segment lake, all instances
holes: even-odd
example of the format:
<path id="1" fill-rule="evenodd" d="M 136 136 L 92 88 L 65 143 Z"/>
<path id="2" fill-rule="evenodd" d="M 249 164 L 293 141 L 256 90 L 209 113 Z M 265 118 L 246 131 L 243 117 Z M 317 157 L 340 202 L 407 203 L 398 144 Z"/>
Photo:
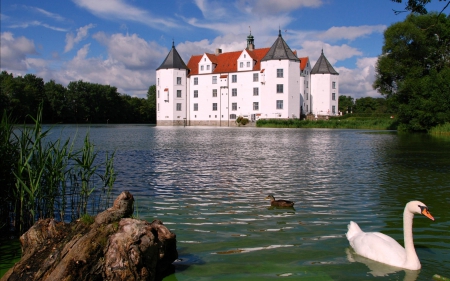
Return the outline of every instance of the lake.
<path id="1" fill-rule="evenodd" d="M 450 188 L 450 140 L 436 138 L 426 135 L 405 135 L 390 131 L 311 129 L 292 129 L 201 127 L 158 127 L 147 125 L 94 125 L 90 126 L 55 126 L 50 138 L 59 138 L 61 129 L 64 136 L 73 136 L 77 131 L 79 144 L 88 130 L 98 151 L 116 151 L 115 166 L 118 176 L 115 184 L 116 194 L 128 189 L 135 197 L 138 217 L 150 221 L 159 219 L 176 234 L 179 259 L 175 262 L 176 272 L 163 280 L 271 280 L 279 278 L 289 280 L 431 280 L 434 273 L 450 277 Z M 402 215 L 405 204 L 411 200 L 419 200 L 428 205 L 435 222 L 416 214 L 413 227 L 416 250 L 422 265 L 421 271 L 406 271 L 375 263 L 353 254 L 345 235 L 349 221 L 354 220 L 364 231 L 379 231 L 391 236 L 403 245 Z M 268 194 L 295 202 L 295 209 L 272 209 L 265 198 Z"/>

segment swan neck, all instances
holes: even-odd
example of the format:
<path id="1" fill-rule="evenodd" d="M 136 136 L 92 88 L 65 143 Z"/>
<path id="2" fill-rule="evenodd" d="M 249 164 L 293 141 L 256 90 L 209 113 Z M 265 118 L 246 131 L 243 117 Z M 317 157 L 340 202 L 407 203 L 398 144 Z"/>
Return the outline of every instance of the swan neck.
<path id="1" fill-rule="evenodd" d="M 419 269 L 420 267 L 420 262 L 416 253 L 413 240 L 413 234 L 412 230 L 414 214 L 405 208 L 404 214 L 403 217 L 404 239 L 404 243 L 406 255 L 406 264 L 419 264 Z"/>

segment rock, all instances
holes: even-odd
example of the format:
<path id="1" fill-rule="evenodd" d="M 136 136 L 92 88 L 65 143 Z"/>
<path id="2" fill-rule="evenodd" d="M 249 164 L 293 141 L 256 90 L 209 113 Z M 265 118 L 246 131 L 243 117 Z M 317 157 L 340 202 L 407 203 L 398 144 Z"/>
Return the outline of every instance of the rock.
<path id="1" fill-rule="evenodd" d="M 80 221 L 68 224 L 57 222 L 51 219 L 40 220 L 20 238 L 22 246 L 22 259 L 2 277 L 1 281 L 28 280 L 135 280 L 160 280 L 168 270 L 172 268 L 172 264 L 178 257 L 176 246 L 176 235 L 166 228 L 160 220 L 154 220 L 151 224 L 145 221 L 129 218 L 133 212 L 133 196 L 128 192 L 122 192 L 117 198 L 112 207 L 97 215 L 94 223 L 90 224 Z"/>

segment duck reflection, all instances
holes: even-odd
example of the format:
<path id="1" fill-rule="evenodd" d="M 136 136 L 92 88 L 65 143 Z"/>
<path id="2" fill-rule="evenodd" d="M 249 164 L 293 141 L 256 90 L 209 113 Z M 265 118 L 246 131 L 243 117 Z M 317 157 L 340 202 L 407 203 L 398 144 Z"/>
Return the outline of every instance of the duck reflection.
<path id="1" fill-rule="evenodd" d="M 348 262 L 359 262 L 364 264 L 372 271 L 368 272 L 375 277 L 386 276 L 402 271 L 406 272 L 405 273 L 404 281 L 413 281 L 417 280 L 420 270 L 409 270 L 396 267 L 381 263 L 361 256 L 355 253 L 353 249 L 349 248 L 346 248 L 346 254 Z"/>
<path id="2" fill-rule="evenodd" d="M 270 210 L 279 209 L 286 210 L 290 210 L 295 211 L 295 208 L 293 207 L 289 207 L 275 206 L 271 206 L 266 209 Z"/>

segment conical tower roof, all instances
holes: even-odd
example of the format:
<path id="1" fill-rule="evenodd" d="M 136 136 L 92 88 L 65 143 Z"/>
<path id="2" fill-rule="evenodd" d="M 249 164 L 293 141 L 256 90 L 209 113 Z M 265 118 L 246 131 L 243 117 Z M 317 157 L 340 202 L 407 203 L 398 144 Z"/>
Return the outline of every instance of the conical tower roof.
<path id="1" fill-rule="evenodd" d="M 293 52 L 284 40 L 281 35 L 281 30 L 279 30 L 279 34 L 278 37 L 274 43 L 265 56 L 261 61 L 276 60 L 289 60 L 300 61 L 299 59 Z"/>
<path id="2" fill-rule="evenodd" d="M 188 69 L 186 65 L 179 54 L 175 48 L 174 43 L 172 44 L 172 48 L 171 50 L 161 65 L 155 70 L 164 69 Z"/>
<path id="3" fill-rule="evenodd" d="M 324 55 L 323 50 L 322 51 L 321 55 L 319 58 L 311 71 L 311 74 L 324 74 L 339 75 L 339 74 L 333 67 L 329 62 Z"/>

